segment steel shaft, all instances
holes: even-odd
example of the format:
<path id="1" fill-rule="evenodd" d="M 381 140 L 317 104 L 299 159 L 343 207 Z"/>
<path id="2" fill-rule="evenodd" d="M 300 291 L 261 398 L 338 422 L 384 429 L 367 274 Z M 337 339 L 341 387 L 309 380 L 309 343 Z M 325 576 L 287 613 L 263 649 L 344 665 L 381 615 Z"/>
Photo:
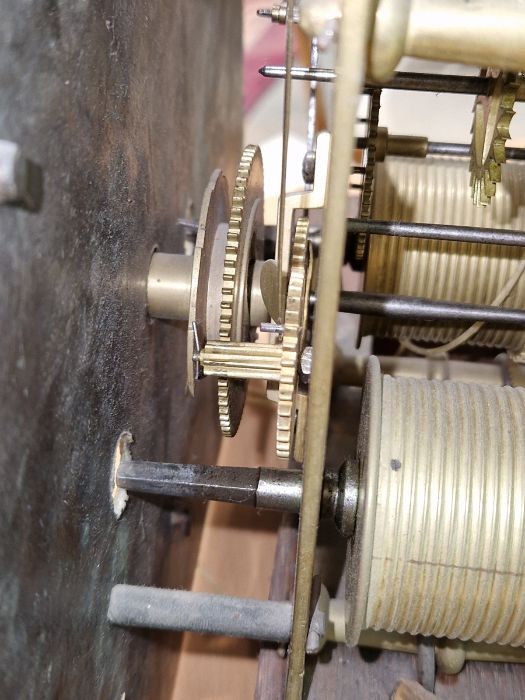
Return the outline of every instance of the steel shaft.
<path id="1" fill-rule="evenodd" d="M 298 513 L 300 508 L 302 485 L 302 474 L 301 470 L 240 467 L 230 467 L 188 464 L 176 464 L 128 460 L 121 462 L 117 475 L 117 485 L 121 488 L 138 493 L 143 493 L 173 497 L 220 501 L 266 509 L 272 509 Z"/>
<path id="2" fill-rule="evenodd" d="M 427 148 L 427 155 L 459 156 L 464 157 L 470 157 L 471 153 L 471 146 L 468 144 L 461 144 L 442 142 L 433 142 L 429 141 Z M 506 160 L 525 160 L 525 148 L 507 147 L 505 150 L 505 154 Z"/>
<path id="3" fill-rule="evenodd" d="M 366 82 L 364 88 L 368 90 L 379 87 L 386 89 L 443 93 L 482 95 L 488 93 L 491 81 L 487 78 L 478 76 L 444 75 L 410 72 L 396 72 L 391 79 L 381 83 Z M 335 82 L 335 71 L 331 69 L 317 69 L 305 67 L 292 67 L 291 72 L 292 79 L 322 82 Z M 264 77 L 279 78 L 285 78 L 286 70 L 284 66 L 273 66 L 267 65 L 258 70 Z"/>
<path id="4" fill-rule="evenodd" d="M 341 292 L 339 311 L 370 316 L 378 316 L 402 320 L 427 321 L 443 321 L 449 323 L 469 323 L 482 322 L 506 327 L 525 328 L 525 310 L 499 307 L 495 306 L 470 304 L 432 300 L 418 297 L 400 296 L 376 293 L 354 292 Z"/>
<path id="5" fill-rule="evenodd" d="M 399 221 L 369 220 L 360 219 L 347 219 L 347 232 L 350 236 L 359 233 L 439 240 L 497 245 L 518 246 L 525 246 L 525 232 L 517 230 L 503 229 L 496 230 L 488 228 L 422 223 L 410 223 Z"/>
<path id="6" fill-rule="evenodd" d="M 127 459 L 121 462 L 116 475 L 117 486 L 130 492 L 171 497 L 196 499 L 201 501 L 214 500 L 265 509 L 296 513 L 300 511 L 303 484 L 303 474 L 301 469 L 282 469 L 259 467 L 232 467 L 151 462 Z M 324 474 L 321 513 L 322 517 L 332 518 L 343 536 L 348 537 L 352 534 L 358 495 L 358 479 L 356 463 L 348 458 L 342 465 L 338 473 L 328 471 Z"/>
<path id="7" fill-rule="evenodd" d="M 417 153 L 417 157 L 424 157 L 428 155 L 433 155 L 463 157 L 470 157 L 471 153 L 471 145 L 447 142 L 440 142 L 426 141 L 426 142 Z M 507 147 L 505 150 L 505 156 L 506 160 L 525 160 L 525 148 Z M 369 141 L 368 137 L 359 137 L 356 141 L 356 148 L 364 149 L 368 147 Z M 416 153 L 407 149 L 402 153 L 392 152 L 387 143 L 386 154 L 409 156 L 416 155 Z M 400 137 L 409 140 L 414 138 L 423 139 L 423 137 Z M 389 135 L 390 139 L 399 137 Z"/>

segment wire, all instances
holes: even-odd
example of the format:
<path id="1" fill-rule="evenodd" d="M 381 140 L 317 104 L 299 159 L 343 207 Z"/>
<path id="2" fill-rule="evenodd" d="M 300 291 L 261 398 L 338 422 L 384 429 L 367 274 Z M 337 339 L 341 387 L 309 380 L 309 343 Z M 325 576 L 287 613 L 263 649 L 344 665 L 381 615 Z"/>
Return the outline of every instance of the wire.
<path id="1" fill-rule="evenodd" d="M 288 148 L 290 124 L 290 114 L 292 79 L 293 45 L 293 20 L 294 0 L 288 0 L 286 11 L 286 69 L 284 89 L 283 120 L 283 131 L 281 173 L 278 223 L 277 236 L 277 254 L 279 318 L 275 321 L 282 322 L 284 307 L 284 297 L 285 293 L 283 276 L 284 226 Z"/>
<path id="2" fill-rule="evenodd" d="M 400 342 L 403 347 L 416 354 L 428 357 L 439 356 L 447 353 L 468 341 L 480 330 L 484 323 L 483 321 L 479 321 L 471 325 L 471 326 L 454 339 L 442 345 L 432 348 L 425 348 L 416 344 L 409 340 L 403 339 Z M 514 289 L 525 269 L 525 259 L 517 267 L 514 273 L 490 305 L 493 306 L 499 306 L 506 300 Z"/>

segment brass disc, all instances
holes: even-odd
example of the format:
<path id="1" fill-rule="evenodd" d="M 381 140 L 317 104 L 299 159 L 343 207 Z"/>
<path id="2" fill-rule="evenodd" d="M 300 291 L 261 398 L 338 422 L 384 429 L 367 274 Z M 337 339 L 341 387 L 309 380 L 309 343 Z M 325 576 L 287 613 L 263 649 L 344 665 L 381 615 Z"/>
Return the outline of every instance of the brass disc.
<path id="1" fill-rule="evenodd" d="M 226 179 L 221 170 L 217 169 L 212 174 L 203 196 L 193 259 L 192 277 L 187 334 L 187 390 L 193 397 L 195 384 L 194 371 L 194 345 L 193 322 L 196 326 L 199 339 L 203 344 L 206 339 L 206 322 L 208 303 L 208 281 L 212 259 L 213 246 L 218 227 L 228 220 L 228 187 Z"/>

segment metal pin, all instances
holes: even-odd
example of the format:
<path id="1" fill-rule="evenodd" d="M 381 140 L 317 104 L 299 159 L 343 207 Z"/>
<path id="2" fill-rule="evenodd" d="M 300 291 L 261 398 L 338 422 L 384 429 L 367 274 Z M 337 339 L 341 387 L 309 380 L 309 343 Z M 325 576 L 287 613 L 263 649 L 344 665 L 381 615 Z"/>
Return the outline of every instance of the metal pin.
<path id="1" fill-rule="evenodd" d="M 194 376 L 195 380 L 201 379 L 203 375 L 200 363 L 200 355 L 201 349 L 196 322 L 194 320 L 192 323 L 193 340 L 194 344 L 193 362 L 194 364 Z"/>
<path id="2" fill-rule="evenodd" d="M 318 89 L 317 82 L 313 81 L 310 84 L 308 109 L 307 132 L 307 149 L 303 161 L 302 171 L 303 177 L 307 190 L 312 190 L 314 181 L 315 173 L 316 151 L 315 152 L 316 140 L 317 99 L 317 93 Z M 318 64 L 319 51 L 317 38 L 314 37 L 311 42 L 310 65 L 313 68 L 317 68 Z"/>
<path id="3" fill-rule="evenodd" d="M 273 23 L 286 24 L 286 19 L 287 3 L 280 4 L 274 4 L 272 8 L 257 9 L 257 16 L 270 19 Z M 298 8 L 293 8 L 292 18 L 292 22 L 298 23 L 300 17 Z"/>
<path id="4" fill-rule="evenodd" d="M 261 332 L 282 334 L 284 331 L 284 326 L 281 324 L 270 322 L 264 322 L 260 324 L 260 328 Z"/>
<path id="5" fill-rule="evenodd" d="M 368 90 L 378 88 L 413 91 L 424 91 L 440 93 L 487 95 L 491 84 L 491 79 L 479 76 L 441 75 L 411 72 L 396 72 L 391 79 L 382 84 L 365 82 L 364 89 Z M 333 69 L 313 69 L 294 66 L 291 70 L 291 79 L 324 82 L 334 82 L 336 75 Z M 258 70 L 263 77 L 284 78 L 287 70 L 282 66 L 271 66 L 267 65 Z"/>
<path id="6" fill-rule="evenodd" d="M 199 225 L 199 222 L 191 219 L 181 218 L 177 218 L 175 227 L 177 238 L 183 240 L 183 246 L 184 254 L 189 256 L 193 255 L 195 247 Z"/>
<path id="7" fill-rule="evenodd" d="M 292 66 L 291 73 L 292 79 L 313 81 L 320 82 L 333 82 L 335 79 L 335 71 L 328 69 L 293 67 Z M 286 74 L 286 69 L 282 66 L 264 66 L 259 69 L 259 73 L 265 77 L 276 78 L 284 78 Z"/>
<path id="8" fill-rule="evenodd" d="M 177 218 L 176 224 L 182 228 L 197 232 L 199 223 L 194 220 L 183 218 Z"/>

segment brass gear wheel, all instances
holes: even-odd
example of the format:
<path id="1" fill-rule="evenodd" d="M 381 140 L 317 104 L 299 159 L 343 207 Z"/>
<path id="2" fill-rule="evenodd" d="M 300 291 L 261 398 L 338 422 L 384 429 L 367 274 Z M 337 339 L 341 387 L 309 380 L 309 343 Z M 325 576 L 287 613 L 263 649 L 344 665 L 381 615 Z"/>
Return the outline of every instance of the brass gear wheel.
<path id="1" fill-rule="evenodd" d="M 520 83 L 521 77 L 513 73 L 503 73 L 497 70 L 487 69 L 481 74 L 494 80 L 490 96 L 481 95 L 476 98 L 474 109 L 474 117 L 472 131 L 471 160 L 470 164 L 472 195 L 473 200 L 476 205 L 489 205 L 491 197 L 495 196 L 497 183 L 501 181 L 501 164 L 505 162 L 505 149 L 506 141 L 510 136 L 509 126 L 514 113 L 513 109 Z"/>
<path id="2" fill-rule="evenodd" d="M 277 415 L 276 450 L 279 457 L 287 460 L 293 453 L 298 409 L 298 405 L 304 407 L 304 400 L 299 404 L 299 368 L 301 352 L 304 348 L 308 317 L 309 292 L 312 273 L 310 250 L 308 240 L 309 220 L 301 217 L 297 222 L 293 243 L 282 336 L 279 343 L 260 343 L 248 342 L 243 338 L 239 340 L 233 338 L 234 325 L 230 324 L 230 333 L 216 341 L 208 340 L 201 352 L 199 358 L 204 376 L 217 376 L 219 389 L 219 414 L 222 429 L 237 427 L 242 413 L 246 380 L 255 377 L 277 384 Z M 235 434 L 232 429 L 227 435 Z M 300 448 L 295 454 L 301 454 Z"/>
<path id="3" fill-rule="evenodd" d="M 194 352 L 195 354 L 194 323 L 199 337 L 205 341 L 207 337 L 207 322 L 209 302 L 208 295 L 208 280 L 213 263 L 213 254 L 219 226 L 224 224 L 228 219 L 228 185 L 225 177 L 220 170 L 215 170 L 212 174 L 203 196 L 193 258 L 187 337 L 187 388 L 190 394 L 194 396 L 195 381 Z"/>
<path id="4" fill-rule="evenodd" d="M 263 212 L 264 201 L 262 156 L 258 146 L 249 145 L 244 149 L 238 169 L 233 193 L 225 253 L 221 295 L 221 305 L 219 331 L 219 340 L 224 341 L 242 342 L 249 339 L 249 314 L 247 290 L 250 265 L 254 258 L 255 242 L 264 225 Z M 218 403 L 220 427 L 223 434 L 230 437 L 236 434 L 240 422 L 245 400 L 245 382 L 233 379 L 218 379 Z"/>
<path id="5" fill-rule="evenodd" d="M 360 219 L 371 219 L 373 198 L 375 168 L 376 162 L 376 141 L 378 133 L 378 124 L 380 108 L 381 93 L 381 89 L 374 89 L 371 94 L 368 118 L 368 135 L 367 158 L 361 200 Z M 355 269 L 364 270 L 365 268 L 368 249 L 368 235 L 364 233 L 358 233 L 355 238 L 354 263 Z"/>
<path id="6" fill-rule="evenodd" d="M 293 244 L 291 264 L 285 311 L 282 345 L 278 396 L 276 450 L 279 457 L 287 459 L 292 455 L 295 435 L 297 390 L 298 390 L 298 367 L 301 353 L 303 349 L 306 330 L 311 269 L 309 265 L 309 252 L 308 239 L 309 219 L 304 217 L 297 220 Z"/>

